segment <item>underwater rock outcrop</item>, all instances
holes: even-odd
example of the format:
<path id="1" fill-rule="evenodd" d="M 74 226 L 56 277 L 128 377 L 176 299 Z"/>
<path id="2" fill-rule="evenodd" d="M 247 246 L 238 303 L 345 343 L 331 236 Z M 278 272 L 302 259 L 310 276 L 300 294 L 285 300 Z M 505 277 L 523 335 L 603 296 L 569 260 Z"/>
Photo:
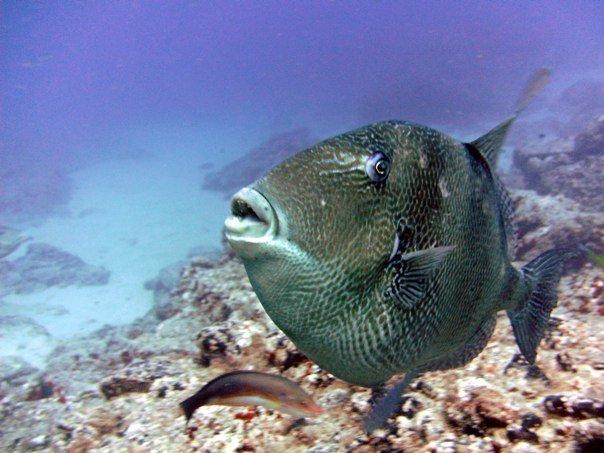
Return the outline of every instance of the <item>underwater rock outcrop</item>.
<path id="1" fill-rule="evenodd" d="M 19 246 L 31 238 L 21 235 L 19 231 L 9 227 L 0 224 L 0 259 L 4 258 L 8 256 L 15 251 L 16 251 Z"/>
<path id="2" fill-rule="evenodd" d="M 86 263 L 79 257 L 44 243 L 33 243 L 28 246 L 27 251 L 23 256 L 11 261 L 4 260 L 0 261 L 0 296 L 12 293 L 20 294 L 43 290 L 52 286 L 64 287 L 71 285 L 106 285 L 109 279 L 110 272 L 101 266 L 97 266 Z"/>
<path id="3" fill-rule="evenodd" d="M 0 369 L 9 364 L 15 364 L 14 357 L 25 356 L 29 360 L 36 361 L 36 364 L 44 363 L 44 357 L 56 346 L 57 342 L 50 334 L 47 329 L 30 318 L 26 316 L 14 314 L 0 316 Z"/>
<path id="4" fill-rule="evenodd" d="M 180 274 L 186 262 L 179 262 L 161 269 L 158 275 L 152 279 L 148 280 L 144 283 L 144 288 L 153 292 L 153 313 L 158 320 L 162 321 L 169 318 L 174 315 L 176 311 L 172 303 L 171 292 L 178 282 L 180 278 Z"/>
<path id="5" fill-rule="evenodd" d="M 526 188 L 535 190 L 540 194 L 556 195 L 561 194 L 580 203 L 583 207 L 589 210 L 604 212 L 604 178 L 602 178 L 602 168 L 604 168 L 604 114 L 590 122 L 587 128 L 572 138 L 557 138 L 553 140 L 543 140 L 535 141 L 515 151 L 513 159 L 514 165 L 512 174 L 518 172 L 521 176 L 521 181 L 512 181 L 517 185 Z"/>
<path id="6" fill-rule="evenodd" d="M 533 258 L 544 251 L 556 247 L 564 247 L 575 248 L 581 244 L 587 246 L 596 251 L 604 250 L 604 212 L 586 210 L 578 202 L 561 195 L 550 195 L 542 196 L 533 191 L 527 190 L 514 190 L 510 192 L 515 205 L 514 222 L 518 232 L 518 246 L 516 252 L 516 259 L 525 261 Z"/>
<path id="7" fill-rule="evenodd" d="M 192 261 L 196 262 L 198 266 L 214 267 L 216 261 L 222 256 L 220 251 L 215 249 L 209 249 L 205 247 L 195 247 L 188 252 L 186 259 L 174 263 L 162 268 L 154 278 L 145 281 L 144 288 L 153 292 L 153 309 L 146 315 L 146 320 L 153 323 L 165 320 L 176 314 L 178 310 L 175 304 L 175 299 L 172 293 L 176 290 L 184 268 Z M 204 256 L 203 260 L 199 256 Z"/>
<path id="8" fill-rule="evenodd" d="M 230 195 L 240 188 L 248 185 L 260 177 L 269 169 L 301 150 L 317 142 L 316 138 L 311 135 L 309 129 L 301 128 L 272 136 L 261 145 L 251 150 L 239 158 L 226 164 L 223 168 L 213 169 L 205 176 L 202 186 L 206 190 L 218 191 Z"/>

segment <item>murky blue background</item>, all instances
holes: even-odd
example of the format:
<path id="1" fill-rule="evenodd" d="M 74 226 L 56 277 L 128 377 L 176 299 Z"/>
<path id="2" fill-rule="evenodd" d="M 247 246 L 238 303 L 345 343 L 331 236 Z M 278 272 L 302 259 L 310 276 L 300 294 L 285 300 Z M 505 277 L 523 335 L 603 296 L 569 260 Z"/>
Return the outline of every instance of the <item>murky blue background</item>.
<path id="1" fill-rule="evenodd" d="M 216 136 L 217 143 L 234 141 L 253 146 L 263 135 L 302 123 L 325 129 L 336 129 L 387 118 L 402 118 L 435 124 L 470 127 L 478 121 L 498 120 L 511 109 L 516 93 L 536 67 L 552 67 L 559 81 L 585 71 L 601 70 L 604 64 L 603 37 L 604 9 L 601 2 L 432 2 L 184 2 L 105 1 L 84 3 L 67 1 L 33 2 L 3 1 L 0 63 L 2 107 L 2 155 L 17 158 L 45 159 L 54 163 L 91 158 L 86 148 L 103 145 L 127 148 L 133 129 L 170 129 Z M 197 147 L 196 151 L 212 157 L 220 150 Z"/>

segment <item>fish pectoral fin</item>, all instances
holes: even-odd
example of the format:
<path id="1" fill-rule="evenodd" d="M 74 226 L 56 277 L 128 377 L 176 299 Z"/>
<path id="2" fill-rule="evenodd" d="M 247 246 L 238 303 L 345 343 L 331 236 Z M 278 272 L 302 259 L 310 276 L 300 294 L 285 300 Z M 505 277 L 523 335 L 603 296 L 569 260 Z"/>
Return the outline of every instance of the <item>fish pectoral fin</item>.
<path id="1" fill-rule="evenodd" d="M 434 270 L 438 268 L 446 256 L 454 250 L 455 246 L 443 246 L 417 251 L 395 256 L 390 264 L 394 274 L 389 285 L 385 291 L 385 296 L 394 300 L 405 308 L 412 308 L 424 298 L 426 292 Z"/>

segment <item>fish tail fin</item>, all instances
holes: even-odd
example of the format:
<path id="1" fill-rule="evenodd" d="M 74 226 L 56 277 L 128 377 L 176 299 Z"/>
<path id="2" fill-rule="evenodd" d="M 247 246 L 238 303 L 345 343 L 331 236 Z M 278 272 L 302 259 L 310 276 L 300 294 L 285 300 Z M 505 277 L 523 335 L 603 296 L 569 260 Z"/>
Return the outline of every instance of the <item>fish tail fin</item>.
<path id="1" fill-rule="evenodd" d="M 380 428 L 385 424 L 389 417 L 393 415 L 402 401 L 402 393 L 405 389 L 417 375 L 413 370 L 405 374 L 404 378 L 393 386 L 382 399 L 375 404 L 368 415 L 363 419 L 363 425 L 366 433 L 370 433 L 376 429 Z"/>
<path id="2" fill-rule="evenodd" d="M 523 279 L 526 285 L 526 290 L 516 308 L 507 311 L 513 330 L 516 341 L 522 354 L 531 366 L 535 364 L 536 350 L 545 332 L 552 311 L 557 303 L 557 286 L 562 274 L 565 262 L 570 258 L 577 255 L 577 251 L 570 249 L 552 249 L 543 253 L 522 268 Z"/>
<path id="3" fill-rule="evenodd" d="M 179 403 L 179 406 L 182 412 L 186 419 L 187 425 L 194 413 L 199 407 L 205 403 L 207 399 L 205 394 L 203 394 L 201 390 L 195 394 Z"/>

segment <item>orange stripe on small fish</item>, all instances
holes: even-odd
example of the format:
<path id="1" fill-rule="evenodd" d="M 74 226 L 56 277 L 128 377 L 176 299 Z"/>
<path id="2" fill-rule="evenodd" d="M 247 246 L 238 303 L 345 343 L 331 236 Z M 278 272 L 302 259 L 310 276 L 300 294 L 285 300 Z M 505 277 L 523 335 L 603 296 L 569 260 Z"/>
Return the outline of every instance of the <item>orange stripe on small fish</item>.
<path id="1" fill-rule="evenodd" d="M 325 410 L 316 404 L 308 394 L 297 384 L 284 377 L 252 371 L 237 371 L 224 374 L 212 380 L 205 385 L 195 394 L 179 404 L 188 422 L 197 408 L 204 405 L 249 406 L 257 405 L 276 410 L 297 417 L 309 417 L 319 415 Z"/>

